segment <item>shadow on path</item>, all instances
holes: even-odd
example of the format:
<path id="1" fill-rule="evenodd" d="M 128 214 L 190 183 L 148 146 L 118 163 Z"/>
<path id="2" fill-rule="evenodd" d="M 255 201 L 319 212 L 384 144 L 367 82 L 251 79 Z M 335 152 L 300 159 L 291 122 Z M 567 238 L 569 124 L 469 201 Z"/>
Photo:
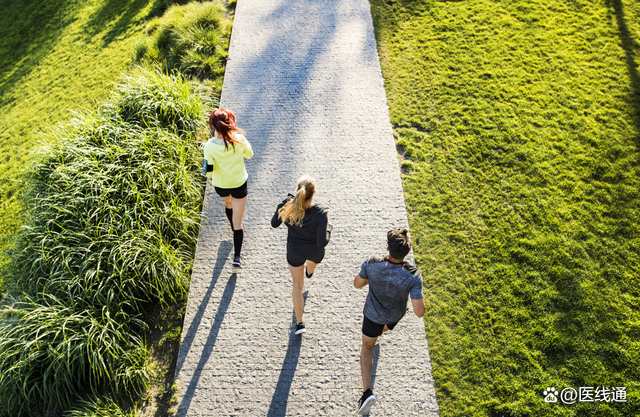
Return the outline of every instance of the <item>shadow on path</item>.
<path id="1" fill-rule="evenodd" d="M 373 391 L 375 387 L 376 372 L 377 370 L 378 361 L 380 350 L 380 345 L 379 343 L 375 345 L 373 352 L 373 362 L 371 375 L 371 390 Z"/>
<path id="2" fill-rule="evenodd" d="M 217 253 L 217 258 L 216 263 L 213 269 L 212 279 L 208 289 L 202 300 L 194 317 L 184 337 L 184 339 L 181 345 L 176 367 L 176 370 L 180 370 L 189 351 L 195 337 L 198 328 L 201 322 L 213 290 L 222 271 L 233 246 L 231 242 L 222 241 L 219 246 Z"/>
<path id="3" fill-rule="evenodd" d="M 290 390 L 297 366 L 301 347 L 302 336 L 295 334 L 296 317 L 294 312 L 292 318 L 292 322 L 288 346 L 287 350 L 280 374 L 267 416 L 270 417 L 282 417 L 286 415 L 287 404 Z M 308 290 L 303 295 L 305 305 L 308 295 Z"/>
<path id="4" fill-rule="evenodd" d="M 199 362 L 195 369 L 194 374 L 184 394 L 182 401 L 178 407 L 178 411 L 186 412 L 189 408 L 205 364 L 206 364 L 213 350 L 223 320 L 232 299 L 234 291 L 236 286 L 237 274 L 233 273 L 229 278 L 226 286 L 217 312 Z M 209 299 L 206 296 L 204 300 Z"/>

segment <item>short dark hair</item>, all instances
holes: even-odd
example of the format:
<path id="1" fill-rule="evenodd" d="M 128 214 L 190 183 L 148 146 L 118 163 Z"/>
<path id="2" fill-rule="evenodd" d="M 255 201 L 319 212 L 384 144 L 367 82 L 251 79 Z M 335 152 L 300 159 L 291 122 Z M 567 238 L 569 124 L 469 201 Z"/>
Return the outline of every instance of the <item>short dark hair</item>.
<path id="1" fill-rule="evenodd" d="M 411 240 L 409 230 L 403 228 L 391 229 L 393 230 L 388 231 L 387 236 L 388 245 L 389 249 L 389 254 L 394 258 L 398 259 L 402 259 L 410 252 L 411 248 Z"/>

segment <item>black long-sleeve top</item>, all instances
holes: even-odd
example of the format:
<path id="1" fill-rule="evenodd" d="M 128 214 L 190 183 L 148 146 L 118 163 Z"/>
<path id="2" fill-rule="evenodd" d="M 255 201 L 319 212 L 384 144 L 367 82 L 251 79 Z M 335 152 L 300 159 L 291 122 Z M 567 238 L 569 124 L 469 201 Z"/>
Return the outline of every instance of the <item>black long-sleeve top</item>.
<path id="1" fill-rule="evenodd" d="M 320 205 L 313 204 L 305 211 L 302 226 L 296 226 L 285 223 L 288 228 L 287 249 L 289 253 L 305 255 L 312 254 L 320 251 L 328 244 L 331 234 L 332 226 L 328 224 L 328 209 Z M 292 200 L 294 196 L 290 194 L 278 206 L 271 222 L 272 227 L 277 228 L 283 223 L 279 216 L 279 211 L 288 201 Z"/>

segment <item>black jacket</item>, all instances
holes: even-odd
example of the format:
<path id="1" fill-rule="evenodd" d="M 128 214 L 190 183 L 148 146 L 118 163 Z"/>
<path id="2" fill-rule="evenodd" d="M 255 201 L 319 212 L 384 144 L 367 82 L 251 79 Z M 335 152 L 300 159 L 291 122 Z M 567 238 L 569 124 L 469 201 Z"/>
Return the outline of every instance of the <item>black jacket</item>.
<path id="1" fill-rule="evenodd" d="M 305 255 L 316 253 L 323 249 L 329 243 L 332 227 L 328 223 L 328 209 L 320 205 L 314 204 L 305 211 L 302 226 L 295 226 L 285 223 L 288 228 L 287 249 L 289 253 Z M 279 217 L 278 212 L 288 201 L 292 200 L 294 196 L 290 194 L 278 206 L 271 222 L 272 227 L 277 228 L 283 223 Z"/>

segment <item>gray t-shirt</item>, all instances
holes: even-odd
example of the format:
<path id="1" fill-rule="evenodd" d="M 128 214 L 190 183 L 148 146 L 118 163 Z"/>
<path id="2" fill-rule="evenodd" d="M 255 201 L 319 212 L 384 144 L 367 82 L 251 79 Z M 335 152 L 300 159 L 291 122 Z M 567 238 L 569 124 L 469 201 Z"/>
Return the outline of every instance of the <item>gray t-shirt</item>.
<path id="1" fill-rule="evenodd" d="M 392 263 L 386 258 L 373 256 L 363 262 L 359 275 L 362 279 L 368 279 L 369 291 L 363 310 L 365 316 L 371 321 L 378 324 L 390 324 L 397 323 L 406 313 L 408 297 L 410 295 L 412 299 L 423 299 L 423 286 L 421 273 L 418 269 L 405 262 L 398 264 Z"/>

